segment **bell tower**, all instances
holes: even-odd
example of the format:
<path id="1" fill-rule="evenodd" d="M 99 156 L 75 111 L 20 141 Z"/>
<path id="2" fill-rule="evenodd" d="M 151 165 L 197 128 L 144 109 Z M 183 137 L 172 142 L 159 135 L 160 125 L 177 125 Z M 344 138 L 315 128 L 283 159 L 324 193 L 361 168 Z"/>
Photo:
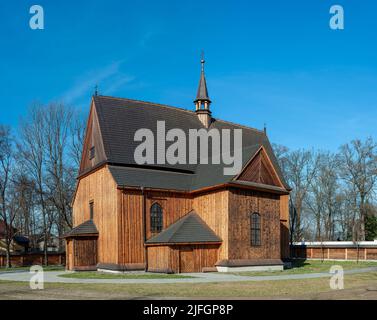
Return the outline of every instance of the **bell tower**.
<path id="1" fill-rule="evenodd" d="M 210 107 L 211 101 L 209 98 L 208 93 L 205 76 L 204 67 L 205 62 L 204 58 L 204 54 L 202 52 L 201 67 L 201 74 L 196 98 L 194 102 L 195 103 L 196 111 L 195 111 L 198 116 L 199 120 L 202 122 L 203 126 L 207 128 L 210 126 L 211 122 L 211 114 Z"/>

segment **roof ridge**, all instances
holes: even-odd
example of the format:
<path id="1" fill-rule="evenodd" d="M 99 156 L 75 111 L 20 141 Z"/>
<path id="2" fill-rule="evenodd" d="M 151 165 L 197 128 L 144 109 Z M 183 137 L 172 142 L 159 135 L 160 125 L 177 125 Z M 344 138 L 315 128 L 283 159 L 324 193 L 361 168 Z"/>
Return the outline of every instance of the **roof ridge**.
<path id="1" fill-rule="evenodd" d="M 99 95 L 95 97 L 101 97 L 111 99 L 125 101 L 123 100 L 129 101 L 138 102 L 156 106 L 163 107 L 180 111 L 188 113 L 192 115 L 196 113 L 193 111 L 186 109 L 178 107 L 165 104 L 158 103 L 136 99 L 125 98 L 109 96 L 101 95 Z M 224 120 L 214 117 L 215 121 L 219 121 L 225 123 L 226 123 L 255 131 L 259 133 L 264 134 L 264 131 L 259 129 L 229 121 Z"/>
<path id="2" fill-rule="evenodd" d="M 124 101 L 125 100 L 129 101 L 145 103 L 146 104 L 151 105 L 173 109 L 180 111 L 186 112 L 191 114 L 195 114 L 195 112 L 190 110 L 174 106 L 158 103 L 153 102 L 149 101 L 140 100 L 136 99 L 124 98 L 119 97 L 107 96 L 100 95 L 96 97 L 101 97 L 111 99 Z"/>
<path id="3" fill-rule="evenodd" d="M 244 125 L 229 121 L 220 119 L 214 118 L 216 123 L 216 121 L 219 121 L 225 123 L 227 123 L 235 126 L 239 126 L 239 127 L 255 131 L 258 133 L 264 134 L 264 132 L 265 131 L 261 130 L 251 127 Z"/>

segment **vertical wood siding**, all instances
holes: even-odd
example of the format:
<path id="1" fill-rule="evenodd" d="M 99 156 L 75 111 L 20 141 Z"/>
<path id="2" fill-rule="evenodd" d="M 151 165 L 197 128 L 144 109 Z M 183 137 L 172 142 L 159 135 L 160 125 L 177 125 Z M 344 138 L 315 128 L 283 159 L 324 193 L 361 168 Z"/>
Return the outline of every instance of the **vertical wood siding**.
<path id="1" fill-rule="evenodd" d="M 173 246 L 152 246 L 148 247 L 148 270 L 165 272 L 166 270 L 170 270 L 175 273 L 192 272 L 202 272 L 203 268 L 210 267 L 214 267 L 217 261 L 218 261 L 219 245 L 206 245 L 189 245 L 181 246 L 177 245 Z"/>
<path id="2" fill-rule="evenodd" d="M 73 213 L 74 227 L 90 219 L 89 202 L 94 200 L 94 222 L 99 232 L 98 243 L 98 262 L 103 263 L 118 263 L 118 217 L 117 206 L 118 202 L 117 193 L 117 187 L 107 167 L 104 167 L 79 180 L 78 186 L 73 208 Z"/>
<path id="3" fill-rule="evenodd" d="M 223 241 L 220 250 L 219 255 L 219 259 L 228 259 L 228 237 L 229 209 L 229 192 L 230 191 L 226 190 L 219 191 L 203 194 L 196 197 L 193 202 L 193 208 L 197 213 L 206 223 Z"/>
<path id="4" fill-rule="evenodd" d="M 229 200 L 229 259 L 277 259 L 281 258 L 280 251 L 280 209 L 279 196 L 265 193 L 248 190 L 231 189 Z M 257 211 L 261 217 L 261 246 L 250 246 L 250 214 Z"/>
<path id="5" fill-rule="evenodd" d="M 86 266 L 95 266 L 97 263 L 97 240 L 95 239 L 85 238 L 81 238 L 79 239 L 75 239 L 73 240 L 74 254 L 74 265 L 75 267 Z"/>
<path id="6" fill-rule="evenodd" d="M 121 208 L 119 218 L 119 233 L 120 237 L 119 258 L 121 264 L 128 263 L 144 263 L 143 216 L 143 197 L 141 191 L 134 191 L 126 190 L 120 191 L 120 198 Z M 192 199 L 187 196 L 179 193 L 167 192 L 159 192 L 145 191 L 146 215 L 146 222 L 147 240 L 156 234 L 150 232 L 150 209 L 153 203 L 158 202 L 161 206 L 163 210 L 163 230 L 192 210 Z"/>
<path id="7" fill-rule="evenodd" d="M 281 247 L 281 255 L 283 259 L 289 258 L 290 256 L 290 247 L 289 240 L 290 242 L 289 229 L 289 195 L 281 195 L 280 198 L 280 225 L 281 231 L 280 229 Z"/>
<path id="8" fill-rule="evenodd" d="M 254 182 L 259 183 L 276 186 L 281 186 L 279 179 L 267 155 L 263 149 L 258 152 L 258 153 L 248 165 L 241 174 L 238 179 L 239 180 Z"/>

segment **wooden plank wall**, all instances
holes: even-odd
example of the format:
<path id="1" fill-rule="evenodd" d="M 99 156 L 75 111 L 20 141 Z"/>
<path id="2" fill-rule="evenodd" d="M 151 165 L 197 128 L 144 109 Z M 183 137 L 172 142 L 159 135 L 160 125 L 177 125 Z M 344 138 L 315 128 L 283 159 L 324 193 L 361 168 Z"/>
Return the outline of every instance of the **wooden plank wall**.
<path id="1" fill-rule="evenodd" d="M 277 186 L 281 186 L 278 176 L 273 168 L 269 159 L 264 150 L 258 151 L 258 153 L 244 170 L 239 177 L 238 180 L 248 181 L 270 185 Z"/>
<path id="2" fill-rule="evenodd" d="M 107 167 L 104 167 L 79 180 L 78 188 L 73 206 L 73 217 L 74 227 L 90 219 L 89 202 L 94 200 L 94 222 L 99 232 L 98 245 L 98 262 L 103 263 L 118 263 L 118 237 L 117 188 L 116 184 L 111 175 Z"/>
<path id="3" fill-rule="evenodd" d="M 206 223 L 223 241 L 219 253 L 219 259 L 228 259 L 228 237 L 229 227 L 228 229 L 229 216 L 228 212 L 229 206 L 229 190 L 220 190 L 222 191 L 211 192 L 196 196 L 193 201 L 193 208 L 197 213 Z"/>
<path id="4" fill-rule="evenodd" d="M 194 245 L 190 246 L 176 246 L 172 247 L 171 256 L 171 261 L 170 268 L 175 272 L 202 272 L 202 269 L 208 267 L 215 267 L 216 262 L 219 260 L 219 245 Z M 186 261 L 182 258 L 186 255 L 190 261 Z M 184 265 L 187 263 L 189 265 Z"/>
<path id="5" fill-rule="evenodd" d="M 146 206 L 147 218 L 146 222 L 147 228 L 147 240 L 154 235 L 150 231 L 150 209 L 152 205 L 156 202 L 162 206 L 163 212 L 163 227 L 164 229 L 181 218 L 192 210 L 192 199 L 186 194 L 167 192 L 148 192 L 146 199 Z"/>
<path id="6" fill-rule="evenodd" d="M 286 259 L 290 257 L 290 247 L 289 240 L 290 242 L 289 229 L 289 195 L 281 195 L 280 198 L 280 223 L 281 231 L 280 229 L 281 245 L 281 255 L 282 259 Z"/>
<path id="7" fill-rule="evenodd" d="M 12 267 L 22 267 L 36 265 L 42 265 L 44 260 L 44 253 L 11 253 L 11 263 Z M 66 258 L 65 253 L 48 252 L 48 265 L 66 265 Z M 2 252 L 0 255 L 0 267 L 5 267 L 6 263 L 6 255 Z"/>
<path id="8" fill-rule="evenodd" d="M 119 263 L 123 264 L 128 263 L 144 263 L 144 257 L 143 220 L 143 197 L 141 191 L 133 191 L 129 190 L 119 191 L 121 212 L 119 216 L 119 233 L 120 237 L 119 258 Z M 155 235 L 150 232 L 150 207 L 156 202 L 160 204 L 163 210 L 163 228 L 167 227 L 185 215 L 192 210 L 192 199 L 187 196 L 180 193 L 149 191 L 145 191 L 146 221 L 147 239 Z"/>
<path id="9" fill-rule="evenodd" d="M 79 239 L 73 239 L 74 263 L 74 267 L 87 266 L 95 266 L 97 263 L 97 240 L 92 238 L 81 238 Z"/>
<path id="10" fill-rule="evenodd" d="M 73 244 L 73 240 L 71 239 L 67 239 L 66 250 L 66 269 L 69 270 L 73 270 L 74 265 L 74 261 Z"/>
<path id="11" fill-rule="evenodd" d="M 341 248 L 333 247 L 328 247 L 324 246 L 323 248 L 318 247 L 292 246 L 292 254 L 294 258 L 308 259 L 312 259 L 349 260 L 377 260 L 377 248 L 370 248 L 362 247 L 358 249 L 354 247 L 345 247 Z"/>
<path id="12" fill-rule="evenodd" d="M 271 194 L 248 190 L 231 189 L 229 199 L 229 259 L 281 259 L 280 248 L 280 196 Z M 250 246 L 250 214 L 257 211 L 261 216 L 261 246 Z"/>
<path id="13" fill-rule="evenodd" d="M 148 269 L 154 271 L 161 271 L 170 270 L 175 273 L 184 272 L 202 272 L 202 269 L 206 267 L 214 267 L 219 258 L 219 245 L 200 245 L 182 246 L 176 245 L 174 246 L 154 246 L 148 247 Z"/>
<path id="14" fill-rule="evenodd" d="M 119 190 L 118 195 L 120 203 L 119 221 L 118 225 L 119 229 L 119 264 L 134 263 L 144 263 L 144 250 L 142 206 L 143 204 L 143 199 L 141 191 L 125 191 Z"/>
<path id="15" fill-rule="evenodd" d="M 170 268 L 170 252 L 171 250 L 169 246 L 150 246 L 152 247 L 148 247 L 148 271 L 164 271 Z"/>

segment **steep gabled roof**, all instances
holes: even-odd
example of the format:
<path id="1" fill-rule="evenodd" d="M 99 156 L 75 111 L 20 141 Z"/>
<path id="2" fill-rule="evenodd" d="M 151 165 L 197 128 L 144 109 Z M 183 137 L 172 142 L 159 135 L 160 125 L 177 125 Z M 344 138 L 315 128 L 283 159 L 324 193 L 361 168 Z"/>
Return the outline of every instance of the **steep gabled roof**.
<path id="1" fill-rule="evenodd" d="M 88 220 L 75 227 L 69 232 L 65 235 L 64 234 L 64 238 L 67 238 L 77 236 L 96 235 L 98 235 L 98 231 L 93 221 L 92 220 Z"/>
<path id="2" fill-rule="evenodd" d="M 222 241 L 206 224 L 197 214 L 195 211 L 191 211 L 183 217 L 155 236 L 146 241 L 147 244 L 168 244 L 191 243 L 209 243 L 207 242 L 219 243 Z"/>
<path id="3" fill-rule="evenodd" d="M 205 187 L 226 183 L 232 180 L 233 176 L 225 176 L 223 172 L 224 164 L 217 165 L 193 164 L 180 164 L 172 165 L 168 164 L 150 165 L 148 170 L 137 164 L 134 159 L 134 150 L 141 143 L 134 140 L 135 132 L 142 128 L 150 129 L 156 137 L 157 121 L 165 121 L 166 131 L 175 128 L 180 128 L 188 135 L 190 129 L 205 129 L 195 112 L 160 104 L 127 99 L 102 96 L 93 96 L 93 103 L 98 119 L 98 123 L 104 151 L 104 162 L 111 165 L 110 171 L 119 186 L 135 186 L 158 187 L 162 189 L 189 190 L 194 190 Z M 289 189 L 281 172 L 266 134 L 262 131 L 213 118 L 209 129 L 242 129 L 243 168 L 259 148 L 263 146 L 285 188 Z M 187 158 L 189 154 L 189 144 L 187 144 Z M 211 158 L 211 148 L 209 144 L 209 158 Z M 145 170 L 141 176 L 137 170 Z M 231 149 L 234 144 L 231 140 Z M 165 170 L 174 171 L 169 173 Z M 158 146 L 155 145 L 155 152 Z"/>

